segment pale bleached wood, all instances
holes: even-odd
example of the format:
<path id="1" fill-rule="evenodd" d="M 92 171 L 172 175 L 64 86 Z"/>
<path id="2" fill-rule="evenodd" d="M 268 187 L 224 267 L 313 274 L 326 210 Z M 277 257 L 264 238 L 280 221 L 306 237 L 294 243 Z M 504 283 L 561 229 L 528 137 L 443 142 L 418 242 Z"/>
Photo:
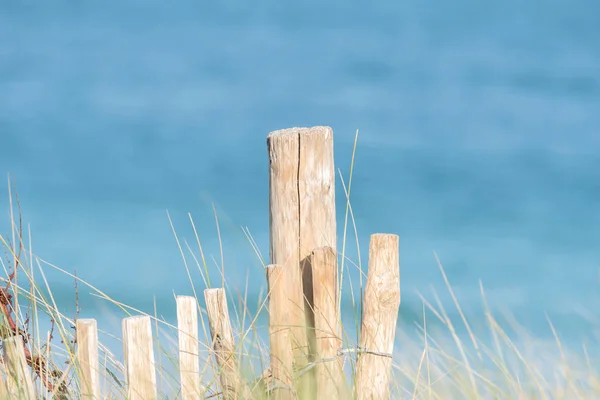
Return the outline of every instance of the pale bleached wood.
<path id="1" fill-rule="evenodd" d="M 335 179 L 333 133 L 331 127 L 315 127 L 311 128 L 298 129 L 299 147 L 298 192 L 300 209 L 299 213 L 300 221 L 300 236 L 299 256 L 302 261 L 310 256 L 313 251 L 320 247 L 330 247 L 335 251 L 337 246 L 336 239 Z"/>
<path id="2" fill-rule="evenodd" d="M 289 316 L 294 357 L 301 362 L 308 352 L 307 339 L 305 325 L 304 302 L 300 266 L 299 245 L 300 209 L 298 193 L 299 145 L 299 136 L 297 130 L 290 129 L 272 132 L 268 135 L 267 140 L 270 167 L 269 180 L 270 247 L 270 255 L 271 263 L 282 266 L 284 284 L 287 289 L 287 302 L 282 307 Z"/>
<path id="3" fill-rule="evenodd" d="M 100 399 L 100 372 L 98 346 L 98 338 L 97 323 L 95 319 L 77 319 L 76 324 L 77 350 L 78 364 L 80 380 L 80 395 L 82 399 Z"/>
<path id="4" fill-rule="evenodd" d="M 155 360 L 151 324 L 151 320 L 149 316 L 135 316 L 123 319 L 122 325 L 124 347 L 125 369 L 127 385 L 127 395 L 129 400 L 152 400 L 157 398 Z"/>
<path id="5" fill-rule="evenodd" d="M 11 398 L 10 393 L 5 380 L 6 372 L 5 366 L 4 363 L 0 363 L 0 399 L 4 400 L 5 399 L 9 399 Z"/>
<path id="6" fill-rule="evenodd" d="M 349 391 L 344 378 L 342 360 L 338 355 L 338 350 L 342 348 L 341 331 L 338 303 L 338 292 L 337 281 L 338 277 L 336 252 L 330 247 L 322 247 L 313 251 L 310 262 L 312 268 L 316 346 L 316 380 L 317 394 L 316 398 L 332 400 L 349 398 Z"/>
<path id="7" fill-rule="evenodd" d="M 35 392 L 30 370 L 25 359 L 24 345 L 22 336 L 18 335 L 3 340 L 3 353 L 7 376 L 7 388 L 11 398 L 18 399 L 31 400 L 35 399 Z"/>
<path id="8" fill-rule="evenodd" d="M 390 382 L 392 359 L 383 355 L 387 354 L 391 355 L 393 351 L 397 320 L 400 303 L 399 239 L 397 235 L 387 234 L 373 234 L 370 240 L 368 274 L 365 290 L 364 305 L 360 343 L 363 352 L 359 354 L 357 361 L 355 387 L 358 400 L 382 399 L 386 400 L 390 398 Z M 367 351 L 377 352 L 384 354 L 372 354 Z"/>
<path id="9" fill-rule="evenodd" d="M 315 342 L 314 327 L 314 316 L 312 312 L 313 291 L 311 270 L 307 261 L 312 251 L 317 247 L 328 246 L 335 248 L 336 244 L 335 201 L 335 175 L 333 153 L 333 134 L 330 127 L 318 127 L 308 128 L 292 128 L 271 132 L 268 136 L 267 141 L 270 165 L 269 187 L 271 263 L 284 266 L 284 278 L 288 292 L 288 311 L 290 318 L 295 364 L 298 370 L 304 368 L 313 358 Z M 299 382 L 299 395 L 301 399 L 314 397 L 314 370 L 303 375 Z"/>
<path id="10" fill-rule="evenodd" d="M 224 399 L 229 400 L 243 398 L 246 392 L 246 388 L 242 384 L 240 377 L 236 359 L 234 338 L 230 320 L 225 292 L 223 288 L 212 288 L 204 291 L 207 312 L 212 340 L 212 345 L 220 375 L 220 380 Z"/>
<path id="11" fill-rule="evenodd" d="M 179 359 L 181 386 L 181 396 L 183 400 L 189 400 L 202 398 L 204 391 L 200 381 L 199 360 L 198 321 L 198 310 L 196 298 L 191 296 L 177 296 L 176 300 L 177 306 L 178 335 L 179 349 Z"/>
<path id="12" fill-rule="evenodd" d="M 336 245 L 335 183 L 333 133 L 330 127 L 319 126 L 299 130 L 299 159 L 298 180 L 299 190 L 300 220 L 299 257 L 301 261 L 301 271 L 303 278 L 303 291 L 306 298 L 305 314 L 308 326 L 307 335 L 310 355 L 309 360 L 314 361 L 316 339 L 314 327 L 312 271 L 308 259 L 314 250 L 320 247 L 329 246 L 335 253 Z M 335 290 L 334 285 L 327 290 Z M 332 280 L 327 284 L 333 284 Z"/>
<path id="13" fill-rule="evenodd" d="M 293 388 L 293 355 L 291 339 L 290 319 L 290 315 L 286 306 L 289 294 L 284 278 L 285 276 L 284 271 L 285 267 L 276 265 L 270 265 L 266 267 L 269 295 L 269 336 L 271 371 L 271 381 L 268 386 L 274 386 L 271 395 L 274 400 L 288 400 L 296 398 Z"/>

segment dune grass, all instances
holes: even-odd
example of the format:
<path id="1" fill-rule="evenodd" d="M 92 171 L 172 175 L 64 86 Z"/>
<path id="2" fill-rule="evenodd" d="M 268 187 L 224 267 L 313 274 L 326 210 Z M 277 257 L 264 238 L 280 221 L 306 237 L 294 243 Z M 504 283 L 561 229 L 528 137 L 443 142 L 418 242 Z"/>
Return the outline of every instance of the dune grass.
<path id="1" fill-rule="evenodd" d="M 555 333 L 555 342 L 549 344 L 527 336 L 516 323 L 503 327 L 487 305 L 485 292 L 481 284 L 481 299 L 487 324 L 486 337 L 477 336 L 463 312 L 440 260 L 435 256 L 452 302 L 444 305 L 434 291 L 432 299 L 422 296 L 422 318 L 413 325 L 398 330 L 393 361 L 393 398 L 438 400 L 457 399 L 600 399 L 600 383 L 593 359 L 584 345 L 579 352 L 564 347 L 550 322 L 548 326 Z M 177 331 L 175 324 L 159 314 L 155 303 L 154 312 L 148 313 L 121 302 L 75 274 L 50 263 L 35 254 L 32 247 L 31 233 L 24 230 L 17 196 L 12 195 L 9 181 L 10 217 L 9 234 L 0 237 L 6 256 L 0 262 L 5 273 L 0 282 L 12 298 L 6 299 L 0 327 L 3 339 L 15 334 L 15 325 L 27 339 L 26 346 L 32 356 L 30 367 L 40 398 L 79 399 L 79 383 L 74 326 L 78 315 L 77 295 L 82 292 L 89 293 L 106 306 L 107 315 L 115 320 L 131 315 L 149 315 L 153 322 L 159 398 L 179 398 Z M 249 298 L 248 283 L 243 289 L 229 286 L 223 258 L 223 245 L 219 247 L 221 263 L 214 261 L 211 265 L 201 243 L 193 218 L 188 216 L 194 235 L 192 241 L 180 238 L 169 215 L 174 238 L 182 257 L 182 275 L 187 276 L 191 287 L 188 293 L 195 297 L 201 311 L 200 325 L 201 373 L 206 398 L 220 398 L 219 374 L 210 347 L 211 341 L 202 294 L 198 288 L 224 287 L 230 300 L 240 377 L 256 399 L 266 398 L 265 386 L 268 382 L 267 296 L 266 288 L 254 299 Z M 353 229 L 358 249 L 358 236 L 350 199 L 350 185 L 343 185 L 346 203 L 340 260 L 341 289 L 348 293 L 346 320 L 343 327 L 343 346 L 344 368 L 350 383 L 355 371 L 357 342 L 360 325 L 363 285 L 366 274 L 359 252 L 354 262 L 345 252 L 348 229 Z M 102 391 L 106 399 L 120 399 L 126 397 L 120 338 L 120 332 L 110 332 L 99 323 Z M 69 316 L 61 310 L 46 277 L 48 270 L 59 271 L 67 281 L 74 282 L 75 314 Z M 262 264 L 267 264 L 250 232 L 245 228 L 243 232 Z M 461 317 L 457 320 L 449 317 L 448 307 L 453 307 Z M 219 280 L 211 280 L 211 270 L 219 270 Z M 358 283 L 351 279 L 350 269 L 358 272 Z M 217 234 L 221 243 L 219 221 L 215 212 Z M 201 283 L 195 282 L 192 275 L 200 273 Z M 432 329 L 432 321 L 444 330 Z M 511 332 L 520 332 L 518 339 Z M 4 376 L 4 363 L 0 365 Z"/>

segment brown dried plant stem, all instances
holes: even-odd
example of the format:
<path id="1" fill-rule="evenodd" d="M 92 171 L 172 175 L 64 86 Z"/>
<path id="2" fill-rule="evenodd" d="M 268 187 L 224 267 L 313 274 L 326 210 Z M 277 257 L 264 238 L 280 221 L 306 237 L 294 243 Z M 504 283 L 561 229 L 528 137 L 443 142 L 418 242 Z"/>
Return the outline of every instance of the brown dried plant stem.
<path id="1" fill-rule="evenodd" d="M 22 336 L 23 340 L 23 348 L 25 359 L 28 365 L 37 375 L 41 380 L 43 384 L 49 392 L 57 393 L 58 398 L 64 397 L 68 392 L 66 385 L 64 382 L 57 385 L 52 382 L 50 378 L 55 378 L 59 380 L 62 376 L 63 372 L 61 370 L 50 368 L 48 360 L 41 356 L 34 356 L 27 346 L 29 336 L 26 331 L 18 327 L 13 314 L 14 307 L 13 304 L 13 296 L 8 292 L 11 286 L 15 276 L 19 262 L 17 257 L 17 263 L 14 270 L 9 276 L 8 282 L 5 288 L 0 287 L 0 311 L 3 315 L 5 320 L 8 324 L 9 332 L 2 332 L 2 339 L 15 336 Z"/>

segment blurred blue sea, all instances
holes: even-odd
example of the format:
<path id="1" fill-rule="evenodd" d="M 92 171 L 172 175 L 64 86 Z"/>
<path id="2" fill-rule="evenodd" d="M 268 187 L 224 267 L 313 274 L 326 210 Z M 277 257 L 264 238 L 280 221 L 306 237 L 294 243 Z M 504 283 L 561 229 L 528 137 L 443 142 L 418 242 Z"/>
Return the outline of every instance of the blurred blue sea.
<path id="1" fill-rule="evenodd" d="M 600 3 L 594 0 L 560 1 L 389 1 L 319 2 L 310 0 L 299 3 L 222 1 L 214 3 L 185 1 L 172 3 L 145 0 L 122 2 L 0 2 L 0 173 L 11 174 L 38 256 L 80 276 L 119 300 L 151 311 L 155 295 L 162 315 L 174 319 L 173 293 L 191 294 L 189 280 L 167 217 L 167 209 L 179 235 L 198 251 L 187 213 L 192 214 L 215 280 L 222 262 L 232 291 L 248 289 L 251 304 L 266 284 L 261 264 L 240 227 L 248 227 L 264 257 L 268 257 L 268 164 L 265 139 L 269 131 L 294 126 L 330 125 L 334 130 L 337 165 L 347 180 L 356 130 L 359 136 L 351 198 L 361 245 L 362 262 L 366 267 L 369 235 L 378 231 L 401 235 L 402 320 L 408 324 L 422 312 L 418 291 L 428 297 L 432 286 L 449 310 L 453 309 L 433 254 L 437 252 L 465 311 L 474 323 L 483 322 L 479 282 L 483 282 L 491 309 L 511 311 L 529 330 L 551 336 L 544 313 L 548 314 L 566 340 L 575 343 L 594 336 L 600 301 Z M 59 303 L 68 308 L 75 296 L 72 279 L 45 268 Z M 10 234 L 7 183 L 0 191 L 1 234 Z M 82 316 L 95 316 L 96 304 L 82 289 Z M 338 181 L 339 239 L 343 228 L 344 194 Z M 224 247 L 221 261 L 213 204 L 218 216 Z M 350 228 L 348 254 L 358 259 Z M 196 269 L 192 274 L 199 291 L 205 288 Z M 590 322 L 578 315 L 579 309 L 592 312 Z"/>

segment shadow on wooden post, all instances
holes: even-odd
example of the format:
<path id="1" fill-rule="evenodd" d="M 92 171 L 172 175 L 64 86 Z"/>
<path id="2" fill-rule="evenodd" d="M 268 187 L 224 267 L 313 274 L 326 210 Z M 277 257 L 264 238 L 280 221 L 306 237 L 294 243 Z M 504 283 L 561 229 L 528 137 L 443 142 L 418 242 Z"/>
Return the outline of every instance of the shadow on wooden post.
<path id="1" fill-rule="evenodd" d="M 338 285 L 337 256 L 332 247 L 321 247 L 312 252 L 310 266 L 312 273 L 314 322 L 316 339 L 316 373 L 317 399 L 348 399 L 350 394 L 344 378 L 342 360 L 338 355 L 338 351 L 342 349 L 341 330 L 341 323 L 338 305 Z"/>
<path id="2" fill-rule="evenodd" d="M 292 128 L 271 132 L 267 138 L 267 143 L 270 166 L 269 173 L 270 251 L 271 264 L 282 265 L 287 289 L 288 310 L 290 315 L 291 335 L 293 346 L 295 370 L 303 370 L 314 358 L 314 348 L 315 338 L 312 311 L 312 307 L 307 307 L 311 302 L 313 287 L 309 270 L 305 271 L 306 260 L 316 248 L 324 246 L 336 247 L 335 188 L 335 176 L 333 150 L 333 133 L 330 127 L 314 127 L 310 128 Z M 298 382 L 298 395 L 300 399 L 312 399 L 316 395 L 313 369 L 301 376 Z"/>
<path id="3" fill-rule="evenodd" d="M 212 340 L 212 345 L 214 352 L 220 375 L 220 379 L 223 393 L 223 398 L 227 400 L 232 400 L 245 397 L 245 388 L 240 380 L 235 351 L 235 347 L 233 333 L 230 322 L 226 296 L 225 292 L 223 288 L 213 288 L 204 290 L 207 312 Z"/>
<path id="4" fill-rule="evenodd" d="M 310 254 L 309 256 L 300 261 L 301 280 L 302 282 L 304 301 L 304 310 L 305 314 L 304 321 L 306 329 L 307 343 L 308 352 L 305 356 L 309 362 L 314 362 L 316 355 L 316 339 L 315 328 L 313 280 L 312 263 Z M 310 374 L 310 379 L 314 381 L 314 370 L 311 369 L 305 373 Z"/>
<path id="5" fill-rule="evenodd" d="M 400 303 L 399 242 L 398 235 L 386 234 L 373 234 L 370 240 L 368 274 L 365 290 L 364 305 L 360 342 L 361 352 L 358 357 L 355 385 L 357 399 L 362 400 L 380 399 L 385 400 L 390 399 L 390 379 L 392 363 L 391 355 L 393 351 L 397 320 Z"/>

